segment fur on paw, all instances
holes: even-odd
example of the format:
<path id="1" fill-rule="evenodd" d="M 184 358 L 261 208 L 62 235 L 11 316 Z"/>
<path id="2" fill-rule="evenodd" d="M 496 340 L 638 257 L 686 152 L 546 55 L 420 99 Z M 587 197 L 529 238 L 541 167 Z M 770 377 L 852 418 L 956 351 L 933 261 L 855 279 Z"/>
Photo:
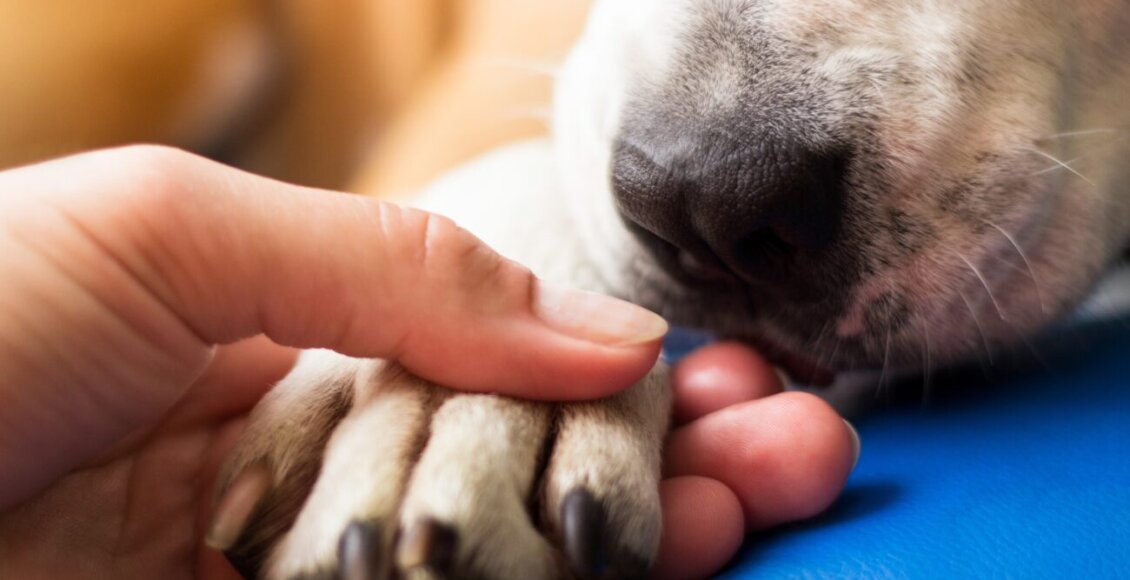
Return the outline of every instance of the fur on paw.
<path id="1" fill-rule="evenodd" d="M 646 575 L 658 547 L 661 519 L 658 489 L 661 447 L 671 406 L 665 368 L 659 367 L 634 387 L 603 401 L 567 404 L 538 403 L 491 395 L 457 393 L 421 380 L 395 364 L 312 351 L 253 411 L 248 427 L 222 471 L 217 512 L 208 538 L 249 578 L 632 578 Z"/>

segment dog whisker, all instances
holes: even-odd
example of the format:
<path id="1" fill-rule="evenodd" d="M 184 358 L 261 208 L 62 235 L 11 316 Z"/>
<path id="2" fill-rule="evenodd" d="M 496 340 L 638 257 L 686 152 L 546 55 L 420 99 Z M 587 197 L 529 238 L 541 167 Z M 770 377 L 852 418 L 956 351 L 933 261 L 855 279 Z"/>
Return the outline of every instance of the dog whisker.
<path id="1" fill-rule="evenodd" d="M 1065 160 L 1064 155 L 1054 156 L 1037 148 L 1029 150 L 1053 161 L 1053 165 L 1032 174 L 1034 176 L 1042 175 L 1054 171 L 1066 169 L 1077 175 L 1089 183 L 1094 184 L 1073 166 L 1077 163 L 1100 153 L 1106 152 L 1112 147 L 1126 142 L 1130 136 L 1125 132 L 1112 129 L 1108 132 L 1103 131 L 1083 132 L 1077 134 L 1082 135 L 1108 134 L 1117 136 L 1105 139 L 1100 142 L 1092 142 L 1081 147 L 1075 146 L 1074 142 L 1067 144 L 1061 142 L 1057 143 L 1057 151 L 1064 152 L 1069 147 L 1078 154 L 1073 157 Z M 1037 146 L 1044 145 L 1051 145 L 1053 142 L 1036 140 Z"/>
<path id="2" fill-rule="evenodd" d="M 1064 169 L 1083 180 L 1090 185 L 1094 186 L 1097 184 L 1070 165 L 1079 158 L 1068 161 L 1064 161 L 1046 152 L 1035 149 L 1031 149 L 1032 152 L 1053 162 L 1060 168 Z M 1046 172 L 1055 168 L 1050 168 L 1036 173 L 1036 175 Z"/>
<path id="3" fill-rule="evenodd" d="M 923 341 L 922 345 L 923 351 L 923 373 L 922 396 L 921 404 L 923 408 L 927 407 L 931 400 L 932 379 L 931 344 L 930 335 L 928 326 L 923 327 Z"/>
<path id="4" fill-rule="evenodd" d="M 835 364 L 835 362 L 842 344 L 842 337 L 835 335 L 835 341 L 830 355 L 828 360 L 830 364 Z"/>
<path id="5" fill-rule="evenodd" d="M 824 367 L 826 362 L 830 360 L 825 353 L 824 343 L 833 332 L 834 324 L 832 320 L 828 320 L 823 326 L 813 342 L 814 349 L 819 353 L 817 357 L 816 364 L 817 369 Z"/>
<path id="6" fill-rule="evenodd" d="M 1063 132 L 1049 135 L 1036 139 L 1036 143 L 1041 144 L 1056 140 L 1068 138 L 1076 138 L 1100 135 L 1104 135 L 1117 134 L 1121 132 L 1118 128 L 1095 128 L 1093 129 L 1086 129 Z"/>
<path id="7" fill-rule="evenodd" d="M 1038 176 L 1050 173 L 1055 171 L 1059 171 L 1069 167 L 1070 164 L 1077 162 L 1085 158 L 1087 156 L 1079 156 L 1063 162 L 1059 162 L 1030 174 L 1032 176 Z"/>
<path id="8" fill-rule="evenodd" d="M 989 362 L 990 366 L 995 366 L 992 349 L 990 344 L 984 331 L 978 315 L 971 303 L 963 292 L 958 291 L 958 294 L 967 307 L 968 311 L 970 312 L 971 318 L 975 325 L 984 347 L 985 353 Z"/>
<path id="9" fill-rule="evenodd" d="M 1119 138 L 1108 140 L 1100 144 L 1093 144 L 1089 147 L 1085 148 L 1079 155 L 1067 160 L 1052 158 L 1055 163 L 1048 167 L 1037 171 L 1031 174 L 1031 176 L 1037 176 L 1059 170 L 1069 169 L 1076 163 L 1083 160 L 1105 151 L 1111 147 L 1122 143 L 1127 140 L 1128 136 L 1123 136 Z M 1037 149 L 1032 151 L 1040 153 Z"/>
<path id="10" fill-rule="evenodd" d="M 890 356 L 891 356 L 892 330 L 893 325 L 890 317 L 888 315 L 886 322 L 883 361 L 878 382 L 877 396 L 881 393 L 889 394 L 891 385 L 892 378 L 887 375 L 891 369 Z M 887 272 L 884 277 L 888 287 L 892 293 L 897 291 L 897 283 L 894 277 Z"/>
<path id="11" fill-rule="evenodd" d="M 1047 313 L 1046 303 L 1043 298 L 1043 294 L 1039 280 L 1035 273 L 1030 261 L 1020 245 L 1011 234 L 997 224 L 989 220 L 985 220 L 986 224 L 992 227 L 1002 234 L 1015 250 L 1022 260 L 1032 281 L 1037 300 L 1040 306 L 1041 312 Z"/>
<path id="12" fill-rule="evenodd" d="M 884 352 L 884 357 L 876 392 L 876 398 L 889 392 L 889 386 L 888 377 L 891 340 L 891 326 L 889 321 L 886 328 L 886 333 Z"/>
<path id="13" fill-rule="evenodd" d="M 955 255 L 964 262 L 975 276 L 981 283 L 985 289 L 987 294 L 994 306 L 1000 319 L 1007 322 L 1007 319 L 987 280 L 975 266 L 973 263 L 964 256 L 955 252 Z"/>

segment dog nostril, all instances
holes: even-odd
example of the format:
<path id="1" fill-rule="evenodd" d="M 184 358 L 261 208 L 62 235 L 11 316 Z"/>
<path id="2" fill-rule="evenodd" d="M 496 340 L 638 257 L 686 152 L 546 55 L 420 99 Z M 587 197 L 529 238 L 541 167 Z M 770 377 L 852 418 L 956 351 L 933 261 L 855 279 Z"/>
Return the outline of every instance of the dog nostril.
<path id="1" fill-rule="evenodd" d="M 619 212 L 628 222 L 644 231 L 672 244 L 678 244 L 677 238 L 678 215 L 682 213 L 681 208 L 684 184 L 674 175 L 639 148 L 625 141 L 618 141 L 615 145 L 612 163 L 611 185 Z"/>
<path id="2" fill-rule="evenodd" d="M 767 271 L 778 272 L 787 267 L 794 257 L 797 247 L 787 242 L 771 228 L 762 228 L 739 239 L 735 244 L 734 253 L 736 260 L 747 269 L 754 271 Z"/>
<path id="3" fill-rule="evenodd" d="M 678 255 L 678 264 L 683 271 L 697 278 L 707 281 L 731 280 L 732 276 L 721 260 L 714 256 L 697 255 L 689 251 L 681 250 Z"/>
<path id="4" fill-rule="evenodd" d="M 700 278 L 714 278 L 717 273 L 748 279 L 775 275 L 799 259 L 816 256 L 837 237 L 844 205 L 844 191 L 850 154 L 763 131 L 753 132 L 742 142 L 693 130 L 678 132 L 626 128 L 614 144 L 611 186 L 622 218 L 652 252 L 669 265 Z"/>

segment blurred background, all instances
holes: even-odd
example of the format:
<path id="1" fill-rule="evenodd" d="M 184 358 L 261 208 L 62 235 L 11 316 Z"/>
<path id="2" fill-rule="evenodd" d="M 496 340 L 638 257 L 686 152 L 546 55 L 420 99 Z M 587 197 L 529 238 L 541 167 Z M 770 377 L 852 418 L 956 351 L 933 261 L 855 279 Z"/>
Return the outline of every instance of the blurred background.
<path id="1" fill-rule="evenodd" d="M 413 192 L 445 169 L 506 141 L 546 134 L 552 76 L 581 27 L 590 0 L 166 0 L 0 0 L 0 169 L 84 150 L 133 143 L 164 143 L 188 149 L 248 170 L 296 183 L 388 196 Z"/>

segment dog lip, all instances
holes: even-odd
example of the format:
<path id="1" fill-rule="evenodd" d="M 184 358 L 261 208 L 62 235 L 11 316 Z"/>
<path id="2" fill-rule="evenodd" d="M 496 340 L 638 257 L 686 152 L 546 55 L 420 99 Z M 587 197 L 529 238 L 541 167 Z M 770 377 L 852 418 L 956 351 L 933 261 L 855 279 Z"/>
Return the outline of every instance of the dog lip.
<path id="1" fill-rule="evenodd" d="M 788 351 L 784 351 L 776 357 L 770 357 L 771 362 L 781 367 L 793 382 L 807 386 L 816 387 L 827 387 L 833 384 L 837 375 L 836 371 L 819 365 L 810 358 Z"/>
<path id="2" fill-rule="evenodd" d="M 734 277 L 717 258 L 700 256 L 685 250 L 678 250 L 676 259 L 681 270 L 703 281 L 732 281 Z"/>
<path id="3" fill-rule="evenodd" d="M 821 365 L 813 358 L 782 346 L 778 343 L 761 337 L 745 337 L 740 340 L 749 344 L 776 366 L 783 370 L 790 380 L 795 384 L 813 387 L 826 387 L 832 385 L 836 378 L 837 374 L 836 370 Z"/>

